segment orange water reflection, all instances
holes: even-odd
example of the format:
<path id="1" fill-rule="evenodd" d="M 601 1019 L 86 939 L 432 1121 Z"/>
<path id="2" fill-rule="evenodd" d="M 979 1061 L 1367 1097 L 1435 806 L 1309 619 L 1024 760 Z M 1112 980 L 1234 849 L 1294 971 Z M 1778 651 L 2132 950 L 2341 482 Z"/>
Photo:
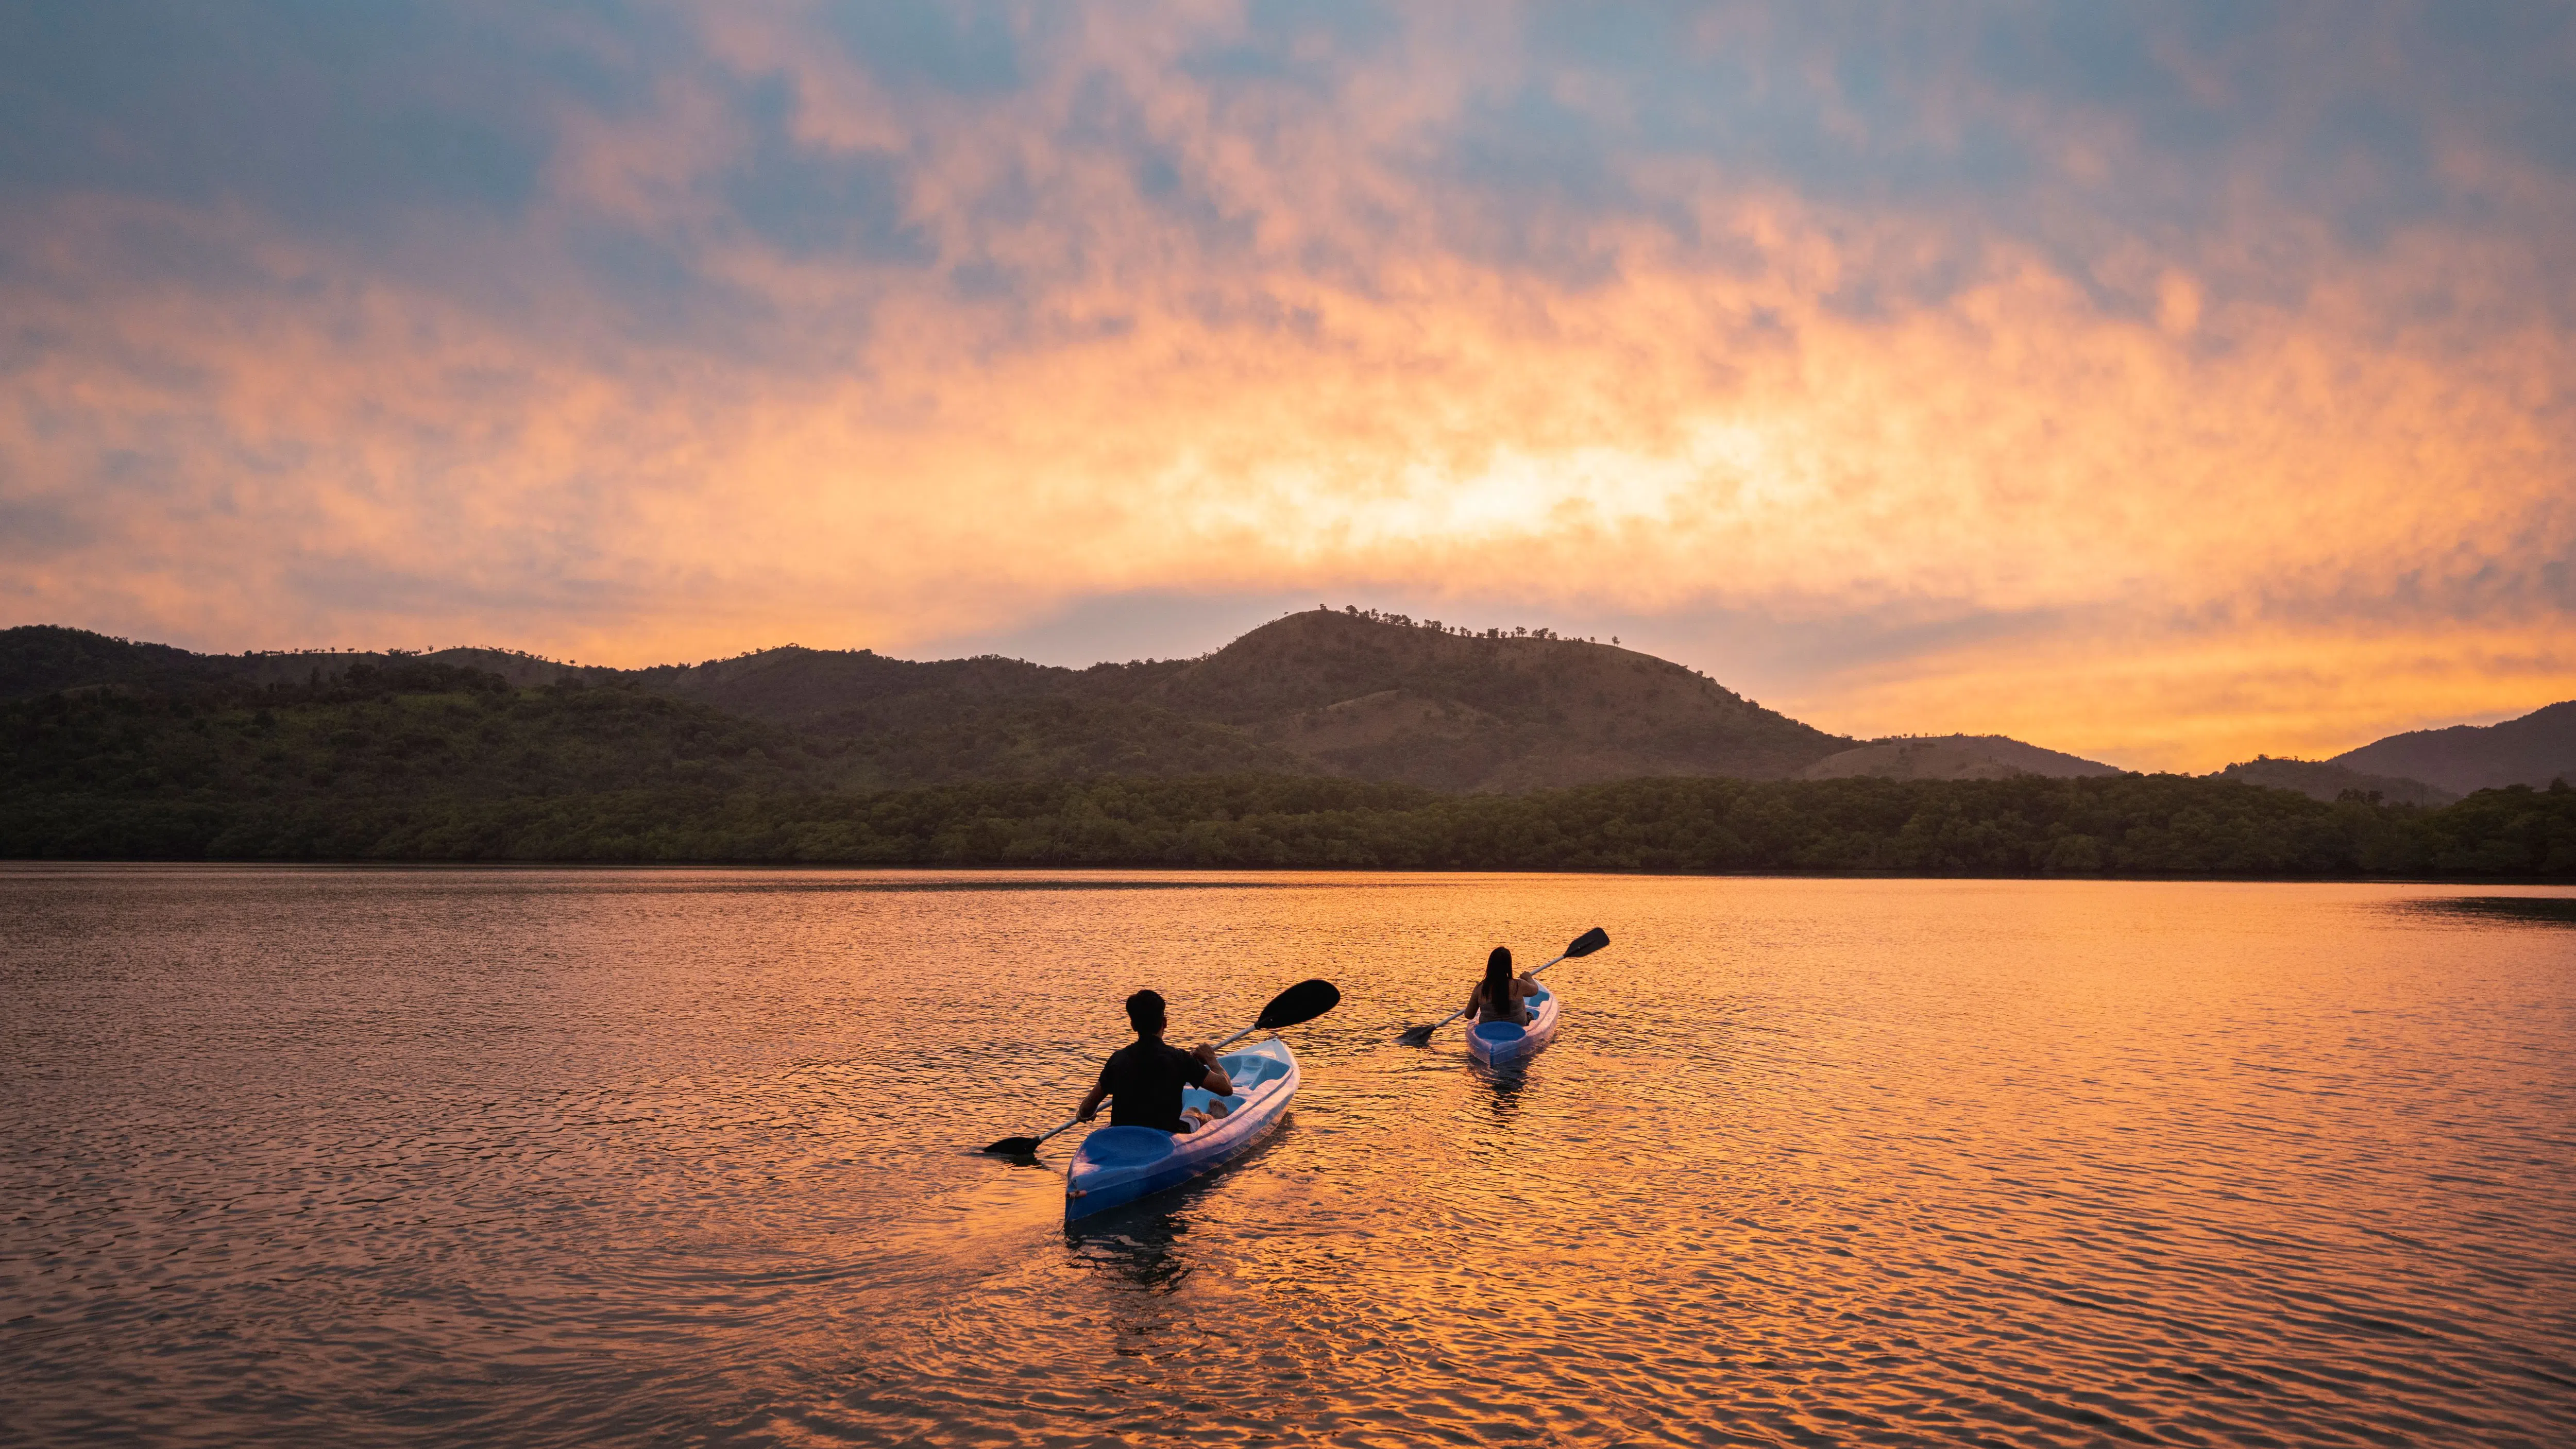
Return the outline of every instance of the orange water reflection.
<path id="1" fill-rule="evenodd" d="M 1700 1443 L 1719 1438 L 2070 1443 L 2109 1439 L 2555 1441 L 2570 1437 L 2576 1105 L 2576 933 L 2519 915 L 2422 909 L 2454 893 L 2403 887 L 1459 877 L 944 878 L 772 873 L 127 871 L 0 871 L 15 930 L 0 948 L 12 1076 L 0 1332 L 30 1424 L 45 1433 L 445 1442 L 941 1442 Z M 1055 1177 L 969 1150 L 1058 1120 L 1119 1035 L 1119 996 L 1156 984 L 1188 1040 L 1230 1032 L 1287 980 L 1335 979 L 1345 1006 L 1293 1033 L 1308 1082 L 1286 1127 L 1221 1178 L 1067 1230 Z M 1569 1012 L 1559 1041 L 1516 1073 L 1472 1069 L 1455 1034 L 1422 1051 L 1389 1038 L 1453 1005 L 1492 943 L 1543 951 L 1599 921 L 1617 945 L 1549 973 Z"/>

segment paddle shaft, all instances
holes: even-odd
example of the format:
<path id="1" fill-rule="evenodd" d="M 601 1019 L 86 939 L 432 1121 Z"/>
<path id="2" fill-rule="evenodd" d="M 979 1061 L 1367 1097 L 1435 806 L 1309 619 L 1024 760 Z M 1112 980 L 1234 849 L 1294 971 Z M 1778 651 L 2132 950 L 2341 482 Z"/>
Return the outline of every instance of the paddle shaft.
<path id="1" fill-rule="evenodd" d="M 1227 1038 L 1211 1050 L 1211 1054 L 1258 1030 L 1275 1030 L 1312 1020 L 1337 1006 L 1341 996 L 1328 980 L 1311 979 L 1294 984 L 1272 999 L 1253 1024 Z M 1083 1120 L 1079 1110 L 1074 1116 L 1035 1138 L 1006 1138 L 984 1149 L 988 1152 L 1027 1152 Z"/>
<path id="2" fill-rule="evenodd" d="M 1426 1036 L 1461 1016 L 1470 1008 L 1462 1007 L 1424 1029 Z M 1530 977 L 1534 977 L 1550 967 L 1568 958 L 1564 953 L 1526 974 Z"/>
<path id="3" fill-rule="evenodd" d="M 1030 1139 L 1026 1151 L 1033 1152 L 1037 1146 L 1076 1125 L 1081 1119 L 1078 1113 L 1045 1132 Z M 1255 1027 L 1248 1027 L 1219 1044 L 1220 1048 L 1258 1029 L 1257 1023 Z"/>

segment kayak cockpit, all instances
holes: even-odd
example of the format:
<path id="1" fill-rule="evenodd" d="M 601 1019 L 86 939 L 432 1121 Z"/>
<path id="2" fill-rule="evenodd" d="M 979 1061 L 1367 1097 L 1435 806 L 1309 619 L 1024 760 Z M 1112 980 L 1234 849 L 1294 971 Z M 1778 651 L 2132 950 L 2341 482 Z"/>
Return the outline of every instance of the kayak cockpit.
<path id="1" fill-rule="evenodd" d="M 1480 1022 L 1470 1028 L 1467 1042 L 1471 1056 L 1491 1066 L 1515 1061 L 1544 1047 L 1554 1036 L 1558 1015 L 1558 1003 L 1552 992 L 1544 988 L 1521 1001 L 1531 1018 L 1526 1024 L 1502 1021 Z"/>
<path id="2" fill-rule="evenodd" d="M 1202 1089 L 1184 1088 L 1184 1104 L 1205 1111 L 1212 1102 L 1224 1100 L 1229 1114 L 1183 1135 L 1153 1128 L 1112 1126 L 1094 1130 L 1081 1145 L 1067 1171 L 1066 1214 L 1068 1220 L 1088 1216 L 1163 1190 L 1220 1167 L 1247 1151 L 1276 1125 L 1300 1082 L 1295 1059 L 1285 1043 L 1274 1038 L 1220 1058 L 1236 1092 L 1220 1100 Z"/>
<path id="3" fill-rule="evenodd" d="M 1503 1021 L 1480 1021 L 1470 1029 L 1473 1034 L 1489 1042 L 1498 1043 L 1517 1041 L 1526 1036 L 1530 1028 L 1519 1023 Z M 1533 1025 L 1543 1020 L 1547 1006 L 1552 999 L 1552 994 L 1542 988 L 1536 994 L 1522 999 L 1523 1008 L 1529 1013 Z"/>
<path id="4" fill-rule="evenodd" d="M 1145 1166 L 1169 1156 L 1173 1150 L 1174 1134 L 1150 1127 L 1112 1126 L 1093 1131 L 1081 1147 L 1081 1157 L 1087 1165 L 1098 1168 L 1123 1169 Z"/>
<path id="5" fill-rule="evenodd" d="M 1229 1111 L 1241 1109 L 1248 1097 L 1258 1092 L 1263 1084 L 1285 1078 L 1290 1068 L 1286 1061 L 1257 1049 L 1220 1056 L 1219 1063 L 1227 1073 L 1234 1090 L 1233 1095 L 1221 1098 L 1203 1088 L 1183 1088 L 1184 1107 L 1207 1111 L 1216 1102 L 1223 1101 Z"/>

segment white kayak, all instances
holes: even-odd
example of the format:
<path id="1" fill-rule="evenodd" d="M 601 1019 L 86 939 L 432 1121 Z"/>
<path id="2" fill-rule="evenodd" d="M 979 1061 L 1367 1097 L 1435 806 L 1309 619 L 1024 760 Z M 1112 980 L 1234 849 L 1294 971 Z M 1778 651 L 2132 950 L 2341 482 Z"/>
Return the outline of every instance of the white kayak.
<path id="1" fill-rule="evenodd" d="M 1509 1022 L 1481 1022 L 1468 1029 L 1467 1038 L 1470 1056 L 1489 1066 L 1505 1065 L 1533 1055 L 1552 1040 L 1559 1020 L 1559 1002 L 1552 990 L 1542 987 L 1538 995 L 1523 999 L 1533 1018 L 1527 1026 Z"/>
<path id="2" fill-rule="evenodd" d="M 1234 1087 L 1227 1117 L 1179 1136 L 1147 1127 L 1111 1126 L 1094 1130 L 1081 1144 L 1066 1174 L 1065 1220 L 1071 1221 L 1113 1209 L 1216 1171 L 1251 1150 L 1280 1122 L 1301 1081 L 1296 1059 L 1285 1042 L 1275 1037 L 1218 1057 Z M 1206 1110 L 1216 1098 L 1204 1089 L 1184 1088 L 1184 1106 Z"/>

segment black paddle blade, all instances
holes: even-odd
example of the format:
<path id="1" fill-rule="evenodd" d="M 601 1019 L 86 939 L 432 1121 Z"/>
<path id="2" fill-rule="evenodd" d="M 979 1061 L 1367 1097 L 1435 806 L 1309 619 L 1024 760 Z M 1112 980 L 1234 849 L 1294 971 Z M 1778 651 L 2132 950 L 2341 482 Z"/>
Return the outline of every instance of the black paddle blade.
<path id="1" fill-rule="evenodd" d="M 1256 1023 L 1256 1029 L 1273 1030 L 1309 1021 L 1326 1013 L 1340 1003 L 1340 993 L 1332 984 L 1319 978 L 1298 982 L 1280 993 L 1263 1009 Z"/>
<path id="2" fill-rule="evenodd" d="M 1003 1155 L 1022 1156 L 1034 1154 L 1040 1142 L 1033 1136 L 1019 1136 L 1002 1139 L 982 1149 L 985 1153 Z"/>
<path id="3" fill-rule="evenodd" d="M 1398 1044 L 1410 1046 L 1426 1045 L 1435 1029 L 1429 1025 L 1420 1025 L 1407 1028 L 1396 1039 Z"/>
<path id="4" fill-rule="evenodd" d="M 1569 958 L 1577 958 L 1589 955 L 1611 944 L 1606 931 L 1596 926 L 1571 942 L 1564 954 Z"/>

